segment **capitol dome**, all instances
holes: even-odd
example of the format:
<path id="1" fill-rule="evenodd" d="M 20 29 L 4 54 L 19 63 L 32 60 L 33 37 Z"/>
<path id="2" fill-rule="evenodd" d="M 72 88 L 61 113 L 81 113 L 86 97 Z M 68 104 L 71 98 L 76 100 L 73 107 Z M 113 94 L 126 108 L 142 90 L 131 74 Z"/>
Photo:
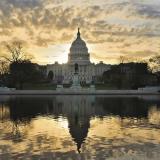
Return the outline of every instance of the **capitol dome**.
<path id="1" fill-rule="evenodd" d="M 86 64 L 90 63 L 88 49 L 84 40 L 81 39 L 80 31 L 78 27 L 78 31 L 76 40 L 74 40 L 71 46 L 69 55 L 68 56 L 68 63 L 69 63 L 76 64 L 74 63 L 82 64 Z"/>

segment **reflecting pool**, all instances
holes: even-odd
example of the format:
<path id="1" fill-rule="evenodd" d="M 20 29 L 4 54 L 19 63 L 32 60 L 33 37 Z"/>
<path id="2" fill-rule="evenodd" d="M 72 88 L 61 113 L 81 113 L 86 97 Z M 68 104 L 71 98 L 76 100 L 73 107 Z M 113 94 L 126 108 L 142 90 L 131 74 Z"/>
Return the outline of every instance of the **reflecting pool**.
<path id="1" fill-rule="evenodd" d="M 160 96 L 119 97 L 105 96 L 0 96 L 0 160 L 27 160 L 31 159 L 38 160 L 44 159 L 55 160 L 61 160 L 65 159 L 70 160 L 109 160 L 117 159 L 120 160 L 137 160 L 141 159 L 150 160 L 159 160 L 160 154 Z"/>

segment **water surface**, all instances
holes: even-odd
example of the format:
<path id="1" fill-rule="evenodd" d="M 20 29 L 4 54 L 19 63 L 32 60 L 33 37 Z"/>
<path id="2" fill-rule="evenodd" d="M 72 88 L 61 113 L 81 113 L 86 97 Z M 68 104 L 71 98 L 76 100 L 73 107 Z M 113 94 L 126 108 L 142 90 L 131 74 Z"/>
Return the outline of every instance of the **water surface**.
<path id="1" fill-rule="evenodd" d="M 122 97 L 100 96 L 0 96 L 0 160 L 24 160 L 33 159 L 37 160 L 46 159 L 62 159 L 79 160 L 79 159 L 90 160 L 99 159 L 97 160 L 114 159 L 133 159 L 143 159 L 148 160 L 153 159 L 159 159 L 160 155 L 160 97 L 156 96 Z"/>

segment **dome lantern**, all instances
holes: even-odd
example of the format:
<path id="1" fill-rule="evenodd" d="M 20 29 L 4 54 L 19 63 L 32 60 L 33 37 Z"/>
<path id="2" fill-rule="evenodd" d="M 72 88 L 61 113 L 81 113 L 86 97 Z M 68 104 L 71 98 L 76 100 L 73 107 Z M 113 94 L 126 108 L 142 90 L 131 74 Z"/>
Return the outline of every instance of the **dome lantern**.
<path id="1" fill-rule="evenodd" d="M 77 38 L 80 38 L 80 28 L 78 28 Z"/>

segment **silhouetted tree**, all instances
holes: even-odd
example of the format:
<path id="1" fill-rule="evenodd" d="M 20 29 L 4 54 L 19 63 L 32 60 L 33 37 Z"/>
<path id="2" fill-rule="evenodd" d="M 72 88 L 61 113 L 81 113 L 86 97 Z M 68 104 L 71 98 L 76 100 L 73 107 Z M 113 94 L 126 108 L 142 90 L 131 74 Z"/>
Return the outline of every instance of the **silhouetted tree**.
<path id="1" fill-rule="evenodd" d="M 41 71 L 40 73 L 35 64 L 31 63 L 31 61 L 27 60 L 20 60 L 22 61 L 17 61 L 10 64 L 10 74 L 11 80 L 14 86 L 20 89 L 23 89 L 23 85 L 24 83 L 28 83 L 30 82 L 32 83 L 37 81 L 42 78 Z"/>
<path id="2" fill-rule="evenodd" d="M 156 55 L 158 56 L 154 56 L 149 59 L 149 63 L 152 71 L 156 76 L 158 81 L 158 84 L 160 84 L 160 55 Z"/>
<path id="3" fill-rule="evenodd" d="M 131 62 L 133 63 L 126 63 L 112 66 L 111 69 L 111 70 L 104 72 L 103 77 L 105 83 L 111 84 L 111 85 L 116 87 L 119 89 L 124 88 L 128 88 L 128 89 L 132 88 L 133 89 L 137 89 L 138 87 L 142 87 L 146 85 L 153 85 L 151 84 L 155 83 L 155 79 L 156 79 L 154 75 L 150 72 L 149 72 L 148 68 L 148 64 L 146 63 L 135 63 Z"/>
<path id="4" fill-rule="evenodd" d="M 1 85 L 5 85 L 7 80 L 7 78 L 9 71 L 9 63 L 3 58 L 1 58 L 0 61 L 0 83 Z"/>
<path id="5" fill-rule="evenodd" d="M 124 56 L 120 56 L 119 58 L 119 62 L 120 64 L 123 63 L 127 63 L 128 62 L 128 58 Z"/>
<path id="6" fill-rule="evenodd" d="M 2 58 L 1 60 L 0 58 L 0 74 L 2 75 L 8 73 L 9 69 L 9 65 L 7 61 L 6 60 Z"/>
<path id="7" fill-rule="evenodd" d="M 21 89 L 23 89 L 23 84 L 27 82 L 27 83 L 30 82 L 32 83 L 39 80 L 43 78 L 42 72 L 40 70 L 40 66 L 31 62 L 31 55 L 30 57 L 25 54 L 23 47 L 21 42 L 14 42 L 10 44 L 5 45 L 9 53 L 7 56 L 2 56 L 2 57 L 4 61 L 0 61 L 0 75 L 2 71 L 3 72 L 7 72 L 4 70 L 8 70 L 9 75 L 7 77 L 8 85 L 14 87 Z"/>
<path id="8" fill-rule="evenodd" d="M 15 41 L 10 44 L 6 44 L 6 48 L 8 52 L 9 53 L 5 56 L 2 57 L 5 59 L 10 63 L 17 62 L 23 60 L 31 60 L 31 56 L 27 56 L 24 51 L 22 43 L 18 41 Z"/>
<path id="9" fill-rule="evenodd" d="M 160 71 L 160 55 L 152 57 L 149 59 L 149 62 L 151 66 L 152 70 L 156 72 L 156 71 Z"/>
<path id="10" fill-rule="evenodd" d="M 22 89 L 23 87 L 23 83 L 28 81 L 32 72 L 33 69 L 30 61 L 25 60 L 21 61 L 23 60 L 19 61 L 21 60 L 13 62 L 10 65 L 10 71 L 11 79 L 14 86 L 15 84 L 15 87 Z"/>

